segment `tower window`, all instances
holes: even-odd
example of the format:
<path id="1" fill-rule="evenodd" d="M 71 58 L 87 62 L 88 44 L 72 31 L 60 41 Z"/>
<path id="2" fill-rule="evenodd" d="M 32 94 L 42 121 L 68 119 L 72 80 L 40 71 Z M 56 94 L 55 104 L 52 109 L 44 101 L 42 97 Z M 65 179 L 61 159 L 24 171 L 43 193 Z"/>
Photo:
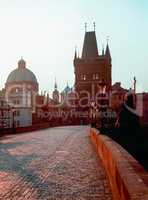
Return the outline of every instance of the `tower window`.
<path id="1" fill-rule="evenodd" d="M 81 79 L 84 80 L 86 80 L 86 75 L 81 75 Z"/>
<path id="2" fill-rule="evenodd" d="M 15 100 L 12 102 L 16 105 L 19 105 L 20 103 L 20 101 L 19 100 Z"/>
<path id="3" fill-rule="evenodd" d="M 19 110 L 15 110 L 14 112 L 14 116 L 20 116 L 20 111 Z"/>
<path id="4" fill-rule="evenodd" d="M 20 116 L 20 112 L 21 111 L 17 110 L 17 116 Z"/>
<path id="5" fill-rule="evenodd" d="M 16 120 L 15 122 L 14 120 L 14 126 L 17 127 L 15 128 L 20 127 L 20 121 Z"/>
<path id="6" fill-rule="evenodd" d="M 93 80 L 98 80 L 99 79 L 99 75 L 97 74 L 93 74 Z"/>
<path id="7" fill-rule="evenodd" d="M 96 75 L 96 79 L 98 80 L 99 79 L 99 75 L 97 73 Z"/>

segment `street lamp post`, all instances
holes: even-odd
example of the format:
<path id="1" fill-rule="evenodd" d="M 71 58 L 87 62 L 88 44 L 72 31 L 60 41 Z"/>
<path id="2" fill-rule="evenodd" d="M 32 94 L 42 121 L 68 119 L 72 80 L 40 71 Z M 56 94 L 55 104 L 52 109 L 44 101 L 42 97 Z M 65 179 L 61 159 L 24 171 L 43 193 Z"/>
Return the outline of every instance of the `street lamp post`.
<path id="1" fill-rule="evenodd" d="M 102 130 L 105 126 L 104 117 L 104 113 L 106 110 L 105 104 L 106 104 L 105 100 L 107 100 L 106 97 L 107 94 L 106 91 L 107 93 L 106 88 L 106 83 L 105 85 L 104 81 L 100 81 L 98 85 L 99 89 L 100 99 L 99 105 L 100 103 L 100 110 L 99 108 L 100 112 L 100 122 L 101 128 Z"/>
<path id="2" fill-rule="evenodd" d="M 90 116 L 91 120 L 91 124 L 92 126 L 96 126 L 96 113 L 97 115 L 96 111 L 97 113 L 97 108 L 96 104 L 94 100 L 93 99 L 90 103 L 90 107 L 91 109 L 90 112 L 91 110 Z"/>

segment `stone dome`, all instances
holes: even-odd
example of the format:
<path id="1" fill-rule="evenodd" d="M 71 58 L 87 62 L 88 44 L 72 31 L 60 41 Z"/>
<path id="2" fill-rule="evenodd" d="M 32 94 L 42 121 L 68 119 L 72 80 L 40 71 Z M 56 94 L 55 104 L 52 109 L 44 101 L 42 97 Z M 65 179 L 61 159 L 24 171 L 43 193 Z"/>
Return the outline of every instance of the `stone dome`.
<path id="1" fill-rule="evenodd" d="M 26 68 L 26 63 L 22 58 L 18 63 L 18 68 L 12 71 L 9 75 L 7 79 L 7 83 L 22 82 L 28 82 L 37 83 L 37 81 L 36 77 L 33 72 Z"/>
<path id="2" fill-rule="evenodd" d="M 7 83 L 18 82 L 24 82 L 22 81 L 27 82 L 25 81 L 29 82 L 32 82 L 37 83 L 37 81 L 36 77 L 33 72 L 26 68 L 22 69 L 16 69 L 12 71 L 9 75 L 7 79 Z"/>
<path id="3" fill-rule="evenodd" d="M 63 93 L 69 93 L 71 90 L 71 88 L 67 85 L 62 92 Z"/>

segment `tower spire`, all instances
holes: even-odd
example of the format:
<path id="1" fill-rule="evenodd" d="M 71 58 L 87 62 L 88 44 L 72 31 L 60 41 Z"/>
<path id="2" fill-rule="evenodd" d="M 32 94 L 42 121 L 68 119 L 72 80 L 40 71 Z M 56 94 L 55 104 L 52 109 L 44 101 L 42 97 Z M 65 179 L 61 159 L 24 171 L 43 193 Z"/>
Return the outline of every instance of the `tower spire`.
<path id="1" fill-rule="evenodd" d="M 57 90 L 57 86 L 56 77 L 55 80 L 54 89 Z"/>
<path id="2" fill-rule="evenodd" d="M 75 46 L 75 52 L 74 59 L 77 59 L 77 46 Z"/>
<path id="3" fill-rule="evenodd" d="M 107 36 L 107 45 L 109 42 L 109 36 Z"/>
<path id="4" fill-rule="evenodd" d="M 56 77 L 55 80 L 54 90 L 52 94 L 53 99 L 55 103 L 58 103 L 59 101 L 59 92 L 57 88 L 57 86 Z"/>
<path id="5" fill-rule="evenodd" d="M 98 56 L 98 51 L 97 42 L 96 35 L 94 31 L 90 31 L 92 32 L 86 32 L 85 34 L 83 46 L 82 55 L 82 59 L 86 59 L 99 57 Z"/>
<path id="6" fill-rule="evenodd" d="M 102 54 L 104 57 L 104 44 L 102 44 Z"/>
<path id="7" fill-rule="evenodd" d="M 96 24 L 97 23 L 93 22 L 94 29 L 94 33 L 96 30 Z"/>
<path id="8" fill-rule="evenodd" d="M 105 54 L 110 60 L 111 58 L 111 56 L 109 46 L 109 36 L 107 36 L 107 44 Z"/>

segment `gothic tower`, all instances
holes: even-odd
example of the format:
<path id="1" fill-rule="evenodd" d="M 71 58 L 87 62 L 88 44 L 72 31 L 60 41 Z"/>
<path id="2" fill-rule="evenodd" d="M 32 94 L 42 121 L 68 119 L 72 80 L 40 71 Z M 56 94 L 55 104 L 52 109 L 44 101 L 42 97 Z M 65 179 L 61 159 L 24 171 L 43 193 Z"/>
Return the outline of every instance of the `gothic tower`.
<path id="1" fill-rule="evenodd" d="M 52 97 L 53 95 L 53 99 L 55 103 L 59 103 L 59 92 L 57 88 L 57 84 L 55 79 L 55 82 L 53 94 Z"/>
<path id="2" fill-rule="evenodd" d="M 109 46 L 107 41 L 106 51 L 103 48 L 101 56 L 98 50 L 96 35 L 95 30 L 94 31 L 88 32 L 86 30 L 85 34 L 83 47 L 81 59 L 77 56 L 77 52 L 75 51 L 74 61 L 75 81 L 75 89 L 78 94 L 79 94 L 79 98 L 81 98 L 85 96 L 84 92 L 88 92 L 91 100 L 93 99 L 94 101 L 95 96 L 99 89 L 101 84 L 105 85 L 106 91 L 107 92 L 111 91 L 112 77 L 112 65 L 111 63 L 112 61 Z"/>

